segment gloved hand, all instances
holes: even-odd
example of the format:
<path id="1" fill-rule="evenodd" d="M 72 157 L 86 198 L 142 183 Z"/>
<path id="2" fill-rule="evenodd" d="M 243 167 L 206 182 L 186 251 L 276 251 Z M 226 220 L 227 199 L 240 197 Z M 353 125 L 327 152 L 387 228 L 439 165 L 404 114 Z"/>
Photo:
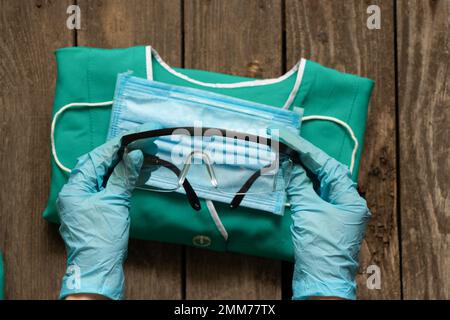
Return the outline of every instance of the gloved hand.
<path id="1" fill-rule="evenodd" d="M 337 297 L 347 299 L 356 299 L 356 288 L 355 277 L 358 267 L 358 255 L 368 221 L 371 215 L 365 200 L 358 193 L 348 168 L 326 154 L 307 141 L 278 127 L 280 140 L 299 152 L 302 164 L 317 178 L 320 185 L 318 193 L 314 190 L 312 182 L 302 166 L 295 166 L 293 170 L 287 191 L 291 207 L 293 223 L 291 228 L 295 251 L 295 266 L 293 280 L 293 287 L 294 299 L 306 299 L 310 297 Z"/>
<path id="2" fill-rule="evenodd" d="M 115 168 L 105 188 L 102 187 L 103 178 L 111 165 L 116 161 L 118 150 L 120 146 L 120 138 L 115 138 L 78 159 L 78 163 L 72 171 L 68 182 L 62 189 L 57 200 L 57 207 L 61 222 L 60 233 L 66 244 L 67 256 L 67 269 L 63 278 L 60 298 L 77 293 L 97 294 L 113 299 L 123 299 L 124 287 L 124 279 L 123 264 L 126 258 L 129 235 L 130 221 L 129 213 L 131 194 L 136 184 L 143 161 L 143 155 L 141 150 L 134 150 L 124 156 Z M 141 131 L 160 128 L 155 126 L 144 125 Z"/>

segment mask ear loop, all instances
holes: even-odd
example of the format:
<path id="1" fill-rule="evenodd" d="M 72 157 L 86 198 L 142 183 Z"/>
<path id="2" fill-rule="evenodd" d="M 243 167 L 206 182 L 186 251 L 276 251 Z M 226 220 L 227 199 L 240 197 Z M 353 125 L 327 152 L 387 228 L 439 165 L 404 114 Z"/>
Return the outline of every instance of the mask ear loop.
<path id="1" fill-rule="evenodd" d="M 341 120 L 333 117 L 317 115 L 314 115 L 310 116 L 306 116 L 302 118 L 302 122 L 313 120 L 319 120 L 330 121 L 336 123 L 340 125 L 346 129 L 350 135 L 354 143 L 354 147 L 352 152 L 350 165 L 349 168 L 350 172 L 353 173 L 354 166 L 355 164 L 356 154 L 359 146 L 358 141 L 352 129 L 348 124 Z"/>
<path id="2" fill-rule="evenodd" d="M 88 103 L 83 102 L 77 103 L 70 103 L 65 105 L 55 113 L 51 125 L 51 140 L 52 154 L 56 164 L 62 170 L 70 174 L 71 169 L 63 165 L 59 159 L 57 154 L 55 142 L 55 129 L 57 120 L 60 115 L 67 110 L 71 108 L 78 107 L 98 107 L 109 106 L 113 104 L 113 101 L 104 101 L 106 102 Z"/>

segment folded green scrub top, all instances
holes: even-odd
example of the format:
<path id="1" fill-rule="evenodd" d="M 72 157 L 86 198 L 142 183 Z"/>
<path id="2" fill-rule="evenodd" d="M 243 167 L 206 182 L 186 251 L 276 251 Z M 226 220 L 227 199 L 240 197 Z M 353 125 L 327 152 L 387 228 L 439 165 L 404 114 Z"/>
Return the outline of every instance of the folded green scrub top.
<path id="1" fill-rule="evenodd" d="M 49 199 L 44 214 L 45 219 L 58 224 L 58 215 L 55 204 L 58 193 L 67 180 L 71 168 L 75 166 L 78 157 L 106 142 L 117 75 L 130 70 L 134 76 L 174 85 L 196 88 L 267 105 L 292 110 L 302 108 L 304 112 L 301 135 L 342 163 L 348 165 L 356 182 L 363 141 L 368 105 L 373 85 L 371 80 L 329 69 L 309 60 L 302 59 L 287 73 L 275 79 L 255 79 L 199 70 L 173 68 L 164 62 L 154 49 L 149 46 L 139 46 L 123 49 L 102 49 L 82 47 L 63 48 L 56 51 L 57 69 L 57 80 L 54 104 L 51 138 L 52 142 L 51 182 Z M 290 230 L 291 220 L 289 206 L 282 216 L 254 209 L 240 207 L 234 210 L 224 203 L 201 200 L 202 211 L 193 211 L 183 194 L 154 192 L 136 189 L 133 194 L 131 208 L 131 236 L 135 238 L 188 245 L 219 251 L 228 251 L 276 259 L 293 261 L 294 253 Z"/>

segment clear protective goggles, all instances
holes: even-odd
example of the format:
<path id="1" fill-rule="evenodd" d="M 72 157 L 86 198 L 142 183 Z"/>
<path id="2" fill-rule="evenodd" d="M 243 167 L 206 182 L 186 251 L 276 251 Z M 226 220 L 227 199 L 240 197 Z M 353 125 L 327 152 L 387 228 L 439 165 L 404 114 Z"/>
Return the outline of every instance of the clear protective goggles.
<path id="1" fill-rule="evenodd" d="M 158 192 L 182 192 L 186 194 L 191 205 L 196 210 L 200 210 L 200 204 L 196 191 L 202 194 L 214 192 L 232 197 L 230 208 L 237 208 L 247 194 L 265 194 L 278 191 L 284 191 L 288 185 L 293 164 L 299 162 L 297 153 L 284 144 L 276 140 L 251 134 L 213 128 L 180 127 L 146 131 L 124 135 L 121 140 L 121 147 L 118 152 L 119 162 L 125 153 L 138 149 L 144 153 L 144 161 L 137 187 Z"/>

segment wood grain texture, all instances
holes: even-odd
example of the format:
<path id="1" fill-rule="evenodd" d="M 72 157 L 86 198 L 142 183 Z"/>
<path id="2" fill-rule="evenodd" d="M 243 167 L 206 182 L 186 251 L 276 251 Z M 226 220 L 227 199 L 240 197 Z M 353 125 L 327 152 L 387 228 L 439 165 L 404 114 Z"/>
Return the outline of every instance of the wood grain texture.
<path id="1" fill-rule="evenodd" d="M 181 47 L 182 43 L 181 12 L 181 2 L 177 0 L 81 0 L 77 1 L 81 9 L 83 22 L 81 28 L 77 33 L 78 45 L 110 48 L 127 47 L 137 45 L 152 45 L 164 58 L 169 63 L 175 66 L 180 66 L 182 62 Z"/>
<path id="2" fill-rule="evenodd" d="M 400 168 L 400 204 L 403 257 L 403 290 L 405 299 L 450 299 L 450 115 L 450 1 L 409 1 L 399 0 L 397 11 L 398 30 L 399 92 Z"/>
<path id="3" fill-rule="evenodd" d="M 395 124 L 395 73 L 393 1 L 355 0 L 340 0 L 332 1 L 322 0 L 308 1 L 286 0 L 286 51 L 288 68 L 303 57 L 316 61 L 326 66 L 342 71 L 368 77 L 376 81 L 370 105 L 362 160 L 359 175 L 359 189 L 367 200 L 373 216 L 367 230 L 360 256 L 360 271 L 358 277 L 358 297 L 362 299 L 381 298 L 379 299 L 400 298 L 400 273 L 398 232 L 396 218 L 396 159 Z M 369 290 L 366 285 L 367 275 L 363 273 L 368 266 L 374 264 L 381 268 L 381 290 Z M 381 8 L 381 30 L 369 30 L 366 25 L 368 16 L 367 7 L 374 4 Z"/>
<path id="4" fill-rule="evenodd" d="M 78 0 L 82 15 L 82 28 L 77 32 L 78 45 L 110 48 L 125 47 L 150 44 L 171 63 L 177 66 L 181 65 L 181 6 L 180 1 L 174 0 L 165 1 L 131 0 Z M 143 241 L 131 240 L 129 246 L 129 252 L 127 261 L 125 265 L 126 283 L 126 290 L 125 295 L 127 299 L 179 299 L 183 296 L 182 289 L 182 252 L 180 246 Z"/>
<path id="5" fill-rule="evenodd" d="M 271 77 L 280 75 L 282 71 L 282 43 L 281 0 L 262 1 L 252 0 L 247 1 L 233 0 L 192 1 L 185 1 L 185 67 L 201 69 L 246 76 Z M 281 299 L 281 262 L 228 253 L 216 253 L 188 248 L 186 256 L 186 299 Z"/>
<path id="6" fill-rule="evenodd" d="M 373 214 L 361 252 L 358 296 L 365 299 L 402 297 L 409 299 L 450 299 L 450 130 L 450 0 L 397 0 L 398 88 L 398 129 L 396 123 L 395 94 L 394 1 L 384 0 L 159 0 L 78 0 L 81 10 L 81 29 L 76 34 L 66 28 L 67 8 L 73 0 L 0 0 L 0 137 L 0 249 L 5 255 L 6 299 L 53 299 L 58 296 L 61 278 L 65 267 L 65 251 L 56 226 L 43 221 L 41 214 L 46 204 L 50 179 L 50 123 L 56 73 L 53 52 L 56 48 L 78 44 L 99 47 L 123 47 L 150 43 L 172 65 L 264 78 L 277 76 L 290 67 L 302 56 L 336 69 L 369 77 L 377 82 L 370 106 L 359 184 Z M 233 254 L 226 254 L 141 241 L 131 240 L 126 268 L 127 298 L 261 299 L 281 297 L 281 262 Z M 367 277 L 363 272 L 371 263 L 381 267 L 382 290 L 368 290 L 365 284 Z M 381 30 L 370 30 L 366 28 L 367 7 L 373 4 L 381 6 Z M 397 212 L 401 222 L 401 251 L 398 240 Z M 397 178 L 396 154 L 399 154 L 399 182 Z M 288 287 L 292 277 L 290 273 L 283 276 Z M 398 151 L 395 138 L 398 130 Z"/>
<path id="7" fill-rule="evenodd" d="M 65 255 L 63 243 L 58 234 L 57 225 L 50 225 L 41 217 L 48 197 L 50 174 L 50 123 L 56 73 L 53 52 L 56 48 L 72 45 L 73 32 L 66 28 L 66 11 L 69 1 L 2 1 L 0 3 L 0 58 L 0 89 L 0 135 L 2 139 L 0 150 L 0 250 L 4 251 L 5 265 L 5 299 L 54 299 L 58 297 L 61 279 L 65 268 Z"/>

